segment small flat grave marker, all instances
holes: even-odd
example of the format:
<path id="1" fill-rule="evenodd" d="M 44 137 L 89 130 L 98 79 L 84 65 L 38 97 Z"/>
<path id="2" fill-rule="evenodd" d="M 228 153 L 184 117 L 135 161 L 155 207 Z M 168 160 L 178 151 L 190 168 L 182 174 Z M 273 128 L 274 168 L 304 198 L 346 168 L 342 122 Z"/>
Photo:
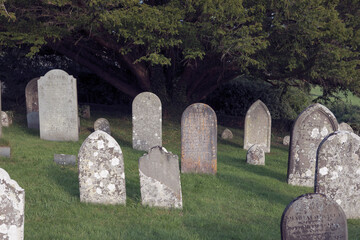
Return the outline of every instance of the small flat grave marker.
<path id="1" fill-rule="evenodd" d="M 54 162 L 61 165 L 76 165 L 76 156 L 74 155 L 58 154 L 54 154 Z"/>

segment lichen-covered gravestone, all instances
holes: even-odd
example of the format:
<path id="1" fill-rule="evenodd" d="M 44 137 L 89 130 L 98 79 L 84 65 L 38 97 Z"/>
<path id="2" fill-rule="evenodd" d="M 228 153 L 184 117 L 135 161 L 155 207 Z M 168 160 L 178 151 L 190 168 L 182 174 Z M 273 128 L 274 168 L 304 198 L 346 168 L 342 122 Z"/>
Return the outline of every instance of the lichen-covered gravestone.
<path id="1" fill-rule="evenodd" d="M 12 119 L 7 112 L 1 111 L 1 122 L 2 126 L 7 127 L 9 127 L 12 123 Z"/>
<path id="2" fill-rule="evenodd" d="M 27 120 L 28 128 L 35 129 L 39 129 L 39 112 L 38 91 L 38 82 L 37 82 L 39 78 L 35 78 L 28 82 L 25 89 L 26 104 L 27 116 Z"/>
<path id="3" fill-rule="evenodd" d="M 222 132 L 221 137 L 223 139 L 232 139 L 233 137 L 233 133 L 227 128 Z"/>
<path id="4" fill-rule="evenodd" d="M 95 131 L 100 130 L 105 132 L 109 134 L 110 136 L 111 134 L 110 124 L 108 120 L 104 118 L 101 118 L 97 119 L 94 123 L 94 129 Z"/>
<path id="5" fill-rule="evenodd" d="M 353 133 L 346 131 L 337 131 L 323 140 L 319 147 L 317 157 L 317 166 L 315 191 L 326 195 L 338 203 L 344 211 L 348 219 L 356 219 L 360 218 L 360 137 Z"/>
<path id="6" fill-rule="evenodd" d="M 25 193 L 24 189 L 21 188 L 16 181 L 12 180 L 9 175 L 5 170 L 0 168 L 0 239 L 19 240 L 24 239 L 24 223 Z"/>
<path id="7" fill-rule="evenodd" d="M 92 133 L 83 143 L 79 151 L 78 157 L 79 175 L 80 199 L 81 202 L 108 204 L 126 204 L 126 197 L 125 178 L 123 154 L 119 145 L 114 138 L 105 132 L 99 130 Z"/>
<path id="8" fill-rule="evenodd" d="M 160 99 L 154 94 L 149 92 L 143 92 L 136 96 L 132 104 L 132 119 L 133 129 L 132 136 L 133 148 L 139 150 L 147 151 L 151 148 L 155 146 L 162 146 L 162 108 Z"/>
<path id="9" fill-rule="evenodd" d="M 265 153 L 263 148 L 264 147 L 256 144 L 255 144 L 249 148 L 247 152 L 246 159 L 248 164 L 255 165 L 265 165 Z"/>
<path id="10" fill-rule="evenodd" d="M 217 170 L 217 121 L 216 114 L 210 106 L 202 103 L 196 103 L 187 107 L 182 115 L 181 124 L 181 169 L 182 173 L 203 173 L 216 174 Z"/>
<path id="11" fill-rule="evenodd" d="M 146 154 L 139 159 L 139 167 L 140 183 L 142 203 L 144 205 L 169 208 L 182 208 L 182 198 L 179 165 L 178 156 L 168 153 L 165 148 L 159 147 L 154 147 L 149 150 L 148 154 Z"/>
<path id="12" fill-rule="evenodd" d="M 318 103 L 308 107 L 299 115 L 294 124 L 292 131 L 290 145 L 288 164 L 288 173 L 287 180 L 289 184 L 293 185 L 313 187 L 315 179 L 316 155 L 317 148 L 322 140 L 328 135 L 338 129 L 338 123 L 332 112 L 324 106 Z"/>
<path id="13" fill-rule="evenodd" d="M 251 105 L 246 114 L 245 120 L 244 133 L 244 149 L 248 149 L 255 144 L 263 146 L 266 153 L 270 153 L 271 129 L 271 116 L 269 111 L 265 104 L 261 100 L 257 100 L 256 102 Z"/>
<path id="14" fill-rule="evenodd" d="M 290 142 L 290 136 L 288 135 L 284 137 L 283 140 L 283 145 L 288 146 L 289 146 Z"/>
<path id="15" fill-rule="evenodd" d="M 300 196 L 290 203 L 286 208 L 282 216 L 281 223 L 281 232 L 282 240 L 309 240 L 313 239 L 324 240 L 347 240 L 348 236 L 346 216 L 341 208 L 336 202 L 322 194 L 313 193 Z"/>
<path id="16" fill-rule="evenodd" d="M 354 132 L 351 126 L 348 124 L 344 122 L 343 122 L 339 124 L 338 130 L 341 131 L 345 131 Z"/>
<path id="17" fill-rule="evenodd" d="M 38 80 L 39 113 L 40 131 L 40 138 L 45 140 L 60 141 L 78 141 L 78 127 L 79 123 L 76 80 L 73 76 L 69 75 L 64 71 L 56 69 L 50 71 Z"/>

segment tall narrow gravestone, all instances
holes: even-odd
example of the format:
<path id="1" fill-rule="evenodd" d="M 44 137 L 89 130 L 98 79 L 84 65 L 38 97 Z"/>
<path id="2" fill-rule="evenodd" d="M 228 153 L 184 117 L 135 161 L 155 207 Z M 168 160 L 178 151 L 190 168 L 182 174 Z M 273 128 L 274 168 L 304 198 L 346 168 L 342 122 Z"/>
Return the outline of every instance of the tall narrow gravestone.
<path id="1" fill-rule="evenodd" d="M 139 159 L 139 167 L 140 183 L 142 203 L 144 205 L 169 208 L 182 208 L 182 198 L 180 178 L 179 164 L 177 156 L 167 152 L 165 148 L 159 147 L 158 146 L 150 149 L 148 154 L 146 154 Z"/>
<path id="2" fill-rule="evenodd" d="M 80 197 L 80 201 L 83 202 L 107 204 L 126 204 L 126 197 L 125 178 L 123 154 L 117 141 L 104 131 L 99 130 L 92 133 L 83 143 L 79 151 L 78 158 Z"/>
<path id="3" fill-rule="evenodd" d="M 216 114 L 210 106 L 200 103 L 195 103 L 186 108 L 182 115 L 181 124 L 181 169 L 182 173 L 205 173 L 216 174 L 217 170 L 217 121 Z"/>
<path id="4" fill-rule="evenodd" d="M 271 116 L 269 111 L 265 104 L 260 100 L 258 100 L 254 103 L 253 103 L 246 113 L 244 131 L 244 149 L 248 150 L 251 146 L 255 144 L 259 145 L 263 147 L 265 153 L 270 153 L 271 131 Z"/>
<path id="5" fill-rule="evenodd" d="M 133 131 L 132 136 L 133 144 L 133 148 L 139 150 L 148 151 L 151 147 L 158 146 L 162 146 L 162 108 L 160 99 L 154 94 L 149 92 L 143 92 L 136 96 L 132 104 L 132 117 Z"/>
<path id="6" fill-rule="evenodd" d="M 319 147 L 317 157 L 317 166 L 315 191 L 326 195 L 338 203 L 344 211 L 348 219 L 356 219 L 360 218 L 360 141 L 360 137 L 353 133 L 346 131 L 337 131 L 323 140 Z"/>
<path id="7" fill-rule="evenodd" d="M 35 129 L 39 129 L 39 110 L 38 91 L 38 87 L 37 82 L 39 78 L 34 78 L 26 85 L 25 92 L 26 101 L 27 119 L 28 128 Z"/>
<path id="8" fill-rule="evenodd" d="M 310 194 L 306 194 L 299 197 L 290 203 L 285 210 L 282 216 L 281 223 L 281 234 L 282 240 L 308 240 L 312 239 L 331 240 L 340 240 L 338 239 L 348 240 L 347 222 L 345 214 L 339 205 L 334 201 L 322 194 L 312 193 Z"/>
<path id="9" fill-rule="evenodd" d="M 25 191 L 18 185 L 16 181 L 12 180 L 9 175 L 5 170 L 0 168 L 0 225 L 0 239 L 10 239 L 18 240 L 24 239 L 24 221 L 25 195 Z"/>
<path id="10" fill-rule="evenodd" d="M 39 113 L 40 131 L 40 138 L 45 140 L 60 141 L 78 141 L 78 126 L 79 122 L 78 115 L 77 93 L 76 80 L 74 77 L 69 75 L 64 71 L 55 69 L 57 70 L 51 70 L 38 80 Z"/>
<path id="11" fill-rule="evenodd" d="M 292 131 L 290 145 L 288 164 L 288 174 L 287 179 L 289 184 L 294 185 L 313 187 L 315 178 L 316 154 L 317 149 L 321 141 L 329 134 L 337 130 L 338 128 L 338 123 L 332 112 L 324 106 L 320 104 L 314 104 L 305 109 L 298 117 L 295 122 Z"/>

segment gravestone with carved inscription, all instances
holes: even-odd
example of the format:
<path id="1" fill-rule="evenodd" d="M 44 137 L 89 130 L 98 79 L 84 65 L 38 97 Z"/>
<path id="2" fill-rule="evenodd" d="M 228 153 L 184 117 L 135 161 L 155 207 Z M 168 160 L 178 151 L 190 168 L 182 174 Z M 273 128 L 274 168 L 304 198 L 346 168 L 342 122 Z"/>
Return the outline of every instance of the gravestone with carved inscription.
<path id="1" fill-rule="evenodd" d="M 360 137 L 352 132 L 344 131 L 337 131 L 330 135 L 323 140 L 319 147 L 317 157 L 317 165 L 315 191 L 326 195 L 338 203 L 344 211 L 348 219 L 359 219 L 360 217 L 360 166 Z"/>
<path id="2" fill-rule="evenodd" d="M 94 123 L 94 129 L 95 131 L 100 130 L 105 132 L 109 134 L 110 136 L 111 134 L 110 124 L 108 120 L 104 118 L 101 118 L 97 119 Z"/>
<path id="3" fill-rule="evenodd" d="M 0 168 L 0 187 L 1 191 L 0 196 L 0 239 L 9 239 L 20 240 L 24 239 L 24 221 L 25 193 L 24 189 L 21 188 L 16 181 L 11 179 L 9 175 L 4 169 Z"/>
<path id="4" fill-rule="evenodd" d="M 210 106 L 202 103 L 196 103 L 187 107 L 185 111 L 183 112 L 181 120 L 181 173 L 203 173 L 216 174 L 217 170 L 217 121 L 216 114 Z"/>
<path id="5" fill-rule="evenodd" d="M 35 78 L 28 82 L 25 89 L 26 104 L 27 116 L 27 120 L 28 128 L 35 129 L 39 129 L 39 112 L 38 91 L 38 79 L 40 78 Z"/>
<path id="6" fill-rule="evenodd" d="M 348 240 L 347 222 L 345 213 L 337 203 L 323 194 L 311 193 L 298 197 L 287 206 L 282 216 L 281 223 L 281 236 L 282 240 L 309 240 L 313 239 L 330 240 L 336 240 L 340 239 L 344 240 Z"/>
<path id="7" fill-rule="evenodd" d="M 354 131 L 350 125 L 344 122 L 343 122 L 339 124 L 338 130 L 345 131 L 354 132 Z"/>
<path id="8" fill-rule="evenodd" d="M 157 146 L 150 149 L 148 153 L 143 156 L 139 159 L 139 167 L 140 183 L 142 203 L 144 205 L 169 208 L 182 208 L 182 198 L 179 165 L 178 156 L 170 153 L 164 148 Z"/>
<path id="9" fill-rule="evenodd" d="M 261 100 L 257 100 L 256 102 L 251 105 L 247 112 L 245 117 L 244 136 L 244 149 L 248 149 L 255 144 L 263 146 L 265 153 L 270 153 L 271 131 L 271 116 L 269 111 L 265 104 Z"/>
<path id="10" fill-rule="evenodd" d="M 155 94 L 148 92 L 144 92 L 137 95 L 133 101 L 132 106 L 132 123 L 133 127 L 132 138 L 133 148 L 139 150 L 147 151 L 151 148 L 155 146 L 162 146 L 162 107 L 160 99 Z"/>
<path id="11" fill-rule="evenodd" d="M 60 141 L 78 141 L 78 135 L 79 131 L 78 127 L 79 123 L 78 114 L 77 89 L 76 84 L 76 79 L 62 70 L 55 69 L 50 71 L 38 80 L 39 113 L 40 131 L 40 138 L 45 140 Z"/>
<path id="12" fill-rule="evenodd" d="M 316 152 L 321 141 L 328 135 L 338 129 L 338 123 L 334 115 L 329 109 L 322 105 L 317 103 L 306 108 L 298 117 L 293 126 L 291 137 L 288 164 L 288 173 L 287 180 L 289 184 L 293 185 L 313 187 L 315 179 L 316 157 Z"/>
<path id="13" fill-rule="evenodd" d="M 126 204 L 126 197 L 125 178 L 123 154 L 119 145 L 114 138 L 105 132 L 98 130 L 89 135 L 80 148 L 78 156 L 79 176 L 80 201 L 83 202 L 106 204 Z"/>

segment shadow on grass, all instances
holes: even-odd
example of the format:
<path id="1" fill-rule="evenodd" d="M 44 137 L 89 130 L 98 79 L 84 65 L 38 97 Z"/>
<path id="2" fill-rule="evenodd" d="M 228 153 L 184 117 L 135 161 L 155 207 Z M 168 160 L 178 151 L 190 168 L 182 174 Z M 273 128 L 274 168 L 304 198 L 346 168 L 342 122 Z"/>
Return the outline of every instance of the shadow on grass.
<path id="1" fill-rule="evenodd" d="M 80 198 L 79 197 L 80 195 L 79 190 L 79 186 L 78 173 L 72 169 L 71 168 L 70 170 L 68 166 L 62 166 L 53 164 L 49 167 L 48 172 L 49 170 L 49 178 L 64 189 L 64 191 L 68 192 L 71 196 Z"/>
<path id="2" fill-rule="evenodd" d="M 138 180 L 137 181 L 133 179 L 130 178 L 126 180 L 126 192 L 127 198 L 131 199 L 132 200 L 137 203 L 141 203 L 141 202 L 140 184 Z"/>

